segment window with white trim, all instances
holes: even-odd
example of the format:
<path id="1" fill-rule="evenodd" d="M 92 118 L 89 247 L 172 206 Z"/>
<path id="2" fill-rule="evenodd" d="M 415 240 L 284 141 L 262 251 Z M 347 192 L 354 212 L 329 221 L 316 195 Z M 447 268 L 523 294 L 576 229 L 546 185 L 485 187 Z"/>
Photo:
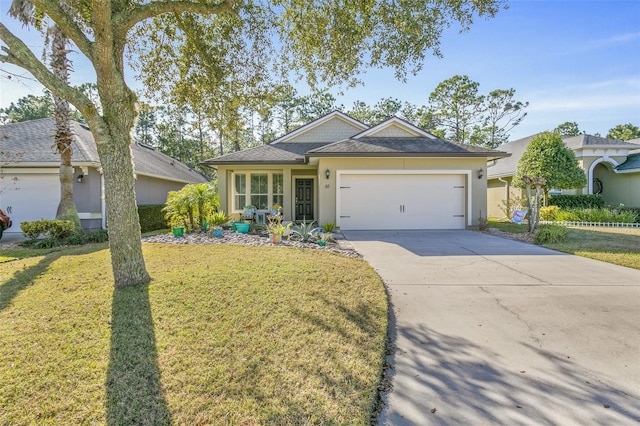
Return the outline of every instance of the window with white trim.
<path id="1" fill-rule="evenodd" d="M 246 174 L 235 174 L 234 181 L 234 209 L 237 210 L 243 209 L 246 204 L 246 192 L 247 188 L 246 181 Z"/>
<path id="2" fill-rule="evenodd" d="M 267 209 L 269 196 L 268 195 L 268 173 L 252 173 L 250 180 L 250 198 L 251 204 L 259 209 Z"/>
<path id="3" fill-rule="evenodd" d="M 272 176 L 272 201 L 271 205 L 278 205 L 283 206 L 284 182 L 283 173 L 274 173 Z"/>
<path id="4" fill-rule="evenodd" d="M 234 173 L 233 198 L 233 210 L 238 211 L 243 210 L 245 206 L 252 205 L 259 209 L 270 209 L 274 204 L 283 205 L 284 197 L 284 180 L 283 173 L 256 172 L 254 173 Z"/>

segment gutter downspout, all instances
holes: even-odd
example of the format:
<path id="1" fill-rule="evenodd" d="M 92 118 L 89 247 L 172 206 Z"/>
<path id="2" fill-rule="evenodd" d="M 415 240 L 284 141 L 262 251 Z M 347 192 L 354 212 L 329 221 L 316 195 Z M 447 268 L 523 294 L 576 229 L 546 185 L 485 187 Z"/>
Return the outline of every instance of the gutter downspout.
<path id="1" fill-rule="evenodd" d="M 101 225 L 103 230 L 107 230 L 106 206 L 105 202 L 104 177 L 103 173 L 100 173 L 101 181 L 100 191 L 101 207 L 101 211 L 102 223 Z"/>

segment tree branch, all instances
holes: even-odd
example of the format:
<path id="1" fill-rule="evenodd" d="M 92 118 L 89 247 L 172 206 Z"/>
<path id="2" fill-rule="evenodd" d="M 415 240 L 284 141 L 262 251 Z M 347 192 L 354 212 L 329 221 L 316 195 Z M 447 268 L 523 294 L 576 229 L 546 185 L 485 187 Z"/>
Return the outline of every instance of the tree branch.
<path id="1" fill-rule="evenodd" d="M 153 1 L 149 3 L 137 5 L 133 8 L 121 11 L 114 18 L 115 27 L 119 33 L 123 29 L 125 34 L 139 22 L 143 20 L 161 15 L 167 13 L 173 13 L 190 12 L 202 15 L 209 15 L 218 14 L 232 10 L 233 6 L 236 4 L 237 0 L 224 0 L 218 4 L 197 3 L 189 1 Z"/>
<path id="2" fill-rule="evenodd" d="M 93 45 L 79 26 L 70 15 L 63 10 L 58 1 L 46 0 L 30 0 L 34 5 L 52 19 L 60 28 L 67 37 L 74 42 L 81 52 L 91 60 L 93 59 Z"/>
<path id="3" fill-rule="evenodd" d="M 35 56 L 27 46 L 0 22 L 0 38 L 8 47 L 2 46 L 0 49 L 6 54 L 0 54 L 0 62 L 12 64 L 22 68 L 31 73 L 37 80 L 58 97 L 66 99 L 70 102 L 87 118 L 98 114 L 95 105 L 81 91 L 70 86 L 65 83 L 58 78 L 39 60 Z"/>

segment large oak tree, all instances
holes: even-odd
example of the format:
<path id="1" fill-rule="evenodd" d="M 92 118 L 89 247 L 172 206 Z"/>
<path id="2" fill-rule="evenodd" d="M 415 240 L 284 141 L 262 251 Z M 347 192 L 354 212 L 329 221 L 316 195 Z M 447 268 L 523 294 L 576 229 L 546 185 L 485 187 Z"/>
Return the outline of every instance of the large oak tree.
<path id="1" fill-rule="evenodd" d="M 0 39 L 3 43 L 0 61 L 24 68 L 54 94 L 69 101 L 83 115 L 95 138 L 103 169 L 112 266 L 116 287 L 148 282 L 150 278 L 143 259 L 135 198 L 130 134 L 135 122 L 137 97 L 125 81 L 125 50 L 128 44 L 136 45 L 145 41 L 134 36 L 133 29 L 152 19 L 175 19 L 178 30 L 187 34 L 192 30 L 188 22 L 198 22 L 197 29 L 216 24 L 216 19 L 200 21 L 198 17 L 212 17 L 230 14 L 248 19 L 263 15 L 273 32 L 273 45 L 279 50 L 278 61 L 285 70 L 299 70 L 312 85 L 322 81 L 330 85 L 342 82 L 357 83 L 357 76 L 370 67 L 393 67 L 400 80 L 420 69 L 427 54 L 440 55 L 439 42 L 443 30 L 456 23 L 466 31 L 476 16 L 493 17 L 505 0 L 405 0 L 400 2 L 391 0 L 320 0 L 311 2 L 307 0 L 236 1 L 232 0 L 169 1 L 125 0 L 68 0 L 66 10 L 53 0 L 31 0 L 38 11 L 52 20 L 94 67 L 101 108 L 82 92 L 57 78 L 20 39 L 0 22 Z M 162 35 L 171 41 L 177 35 L 171 28 Z M 226 81 L 233 83 L 233 76 L 228 76 Z M 194 57 L 201 52 L 191 50 Z"/>

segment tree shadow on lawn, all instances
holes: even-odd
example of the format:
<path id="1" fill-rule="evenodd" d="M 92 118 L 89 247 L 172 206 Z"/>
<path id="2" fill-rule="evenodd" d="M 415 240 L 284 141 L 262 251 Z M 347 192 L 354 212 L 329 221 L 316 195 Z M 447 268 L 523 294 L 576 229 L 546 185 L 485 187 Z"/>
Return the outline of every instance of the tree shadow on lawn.
<path id="1" fill-rule="evenodd" d="M 16 272 L 13 276 L 6 281 L 0 284 L 0 311 L 4 310 L 19 293 L 32 285 L 36 278 L 46 272 L 50 265 L 60 258 L 66 256 L 82 255 L 105 249 L 104 246 L 96 246 L 88 251 L 87 248 L 66 250 L 53 252 L 46 255 L 36 264 L 32 266 Z M 18 259 L 11 262 L 19 262 L 23 259 Z"/>
<path id="2" fill-rule="evenodd" d="M 171 425 L 171 416 L 162 390 L 157 355 L 156 341 L 150 306 L 148 285 L 138 285 L 126 288 L 114 289 L 112 307 L 111 332 L 111 350 L 106 382 L 107 400 L 107 420 L 109 425 Z"/>
<path id="3" fill-rule="evenodd" d="M 597 379 L 598 373 L 590 371 L 571 360 L 524 342 L 521 363 L 516 366 L 493 350 L 461 337 L 442 334 L 423 325 L 398 330 L 393 343 L 399 344 L 390 360 L 395 369 L 388 371 L 394 388 L 383 397 L 385 406 L 379 419 L 380 424 L 455 424 L 474 423 L 505 424 L 559 424 L 567 423 L 586 424 L 622 424 L 640 422 L 640 409 L 637 404 L 637 392 L 613 388 Z"/>

